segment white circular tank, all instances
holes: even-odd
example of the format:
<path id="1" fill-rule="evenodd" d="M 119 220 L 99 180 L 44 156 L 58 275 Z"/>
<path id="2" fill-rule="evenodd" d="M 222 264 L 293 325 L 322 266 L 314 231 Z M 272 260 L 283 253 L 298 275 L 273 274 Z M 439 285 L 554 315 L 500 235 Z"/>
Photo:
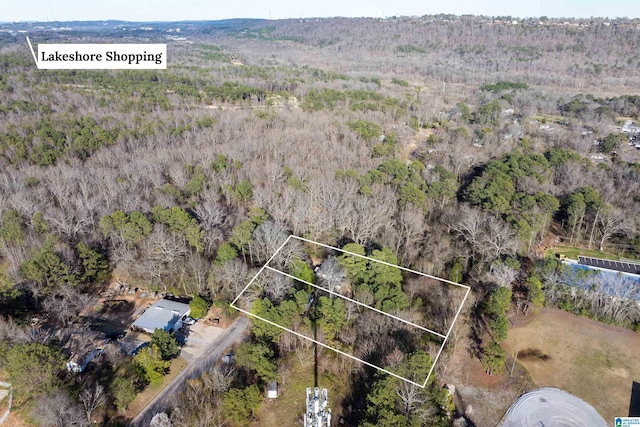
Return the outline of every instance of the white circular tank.
<path id="1" fill-rule="evenodd" d="M 592 406 L 581 399 L 565 391 L 555 388 L 541 388 L 522 395 L 509 409 L 501 426 L 506 427 L 596 427 L 607 427 L 607 423 Z"/>

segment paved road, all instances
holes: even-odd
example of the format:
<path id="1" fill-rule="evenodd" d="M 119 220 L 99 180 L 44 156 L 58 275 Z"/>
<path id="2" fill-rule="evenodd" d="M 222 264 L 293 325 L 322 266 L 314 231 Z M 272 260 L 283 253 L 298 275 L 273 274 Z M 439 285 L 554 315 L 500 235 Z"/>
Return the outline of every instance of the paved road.
<path id="1" fill-rule="evenodd" d="M 201 355 L 191 361 L 184 370 L 180 372 L 168 386 L 153 400 L 149 404 L 129 425 L 133 427 L 144 427 L 148 426 L 151 420 L 156 413 L 162 412 L 174 405 L 181 389 L 187 380 L 195 378 L 199 376 L 209 368 L 218 358 L 222 356 L 224 351 L 240 338 L 247 329 L 250 324 L 250 319 L 245 316 L 240 316 L 234 322 L 220 337 L 207 346 L 201 354 Z"/>

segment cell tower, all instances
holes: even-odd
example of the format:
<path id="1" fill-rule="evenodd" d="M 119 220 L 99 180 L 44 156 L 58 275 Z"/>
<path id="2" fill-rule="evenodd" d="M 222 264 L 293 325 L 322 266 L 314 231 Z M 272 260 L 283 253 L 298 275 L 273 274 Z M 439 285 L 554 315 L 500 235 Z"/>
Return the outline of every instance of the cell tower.
<path id="1" fill-rule="evenodd" d="M 306 405 L 307 407 L 304 420 L 304 427 L 330 427 L 331 419 L 331 410 L 328 406 L 328 402 L 327 389 L 325 388 L 321 389 L 317 387 L 314 388 L 306 387 Z"/>

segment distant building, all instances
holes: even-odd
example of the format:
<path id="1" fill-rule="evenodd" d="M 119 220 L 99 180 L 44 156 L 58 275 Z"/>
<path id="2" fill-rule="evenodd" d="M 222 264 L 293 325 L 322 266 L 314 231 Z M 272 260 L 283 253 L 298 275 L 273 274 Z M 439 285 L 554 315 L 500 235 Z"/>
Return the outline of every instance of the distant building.
<path id="1" fill-rule="evenodd" d="M 133 329 L 142 331 L 151 334 L 157 329 L 161 329 L 167 331 L 176 331 L 182 327 L 184 317 L 188 316 L 190 312 L 190 308 L 188 304 L 183 303 L 166 299 L 161 299 L 148 308 L 132 325 Z"/>
<path id="2" fill-rule="evenodd" d="M 331 410 L 328 406 L 328 397 L 326 388 L 320 389 L 316 387 L 313 389 L 306 387 L 306 411 L 304 419 L 304 427 L 330 427 L 331 423 Z"/>
<path id="3" fill-rule="evenodd" d="M 626 120 L 621 129 L 622 132 L 631 135 L 636 135 L 640 134 L 640 127 L 636 126 L 631 120 Z"/>

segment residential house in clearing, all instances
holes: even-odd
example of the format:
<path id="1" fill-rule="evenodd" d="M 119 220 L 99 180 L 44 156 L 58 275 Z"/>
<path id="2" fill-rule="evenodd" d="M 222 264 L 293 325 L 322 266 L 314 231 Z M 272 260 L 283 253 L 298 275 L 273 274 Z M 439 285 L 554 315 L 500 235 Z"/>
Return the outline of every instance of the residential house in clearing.
<path id="1" fill-rule="evenodd" d="M 190 311 L 189 305 L 181 302 L 165 299 L 161 299 L 152 305 L 147 309 L 140 316 L 132 325 L 132 329 L 143 331 L 151 335 L 157 329 L 161 329 L 167 331 L 176 331 L 182 327 L 184 318 L 189 315 Z"/>

